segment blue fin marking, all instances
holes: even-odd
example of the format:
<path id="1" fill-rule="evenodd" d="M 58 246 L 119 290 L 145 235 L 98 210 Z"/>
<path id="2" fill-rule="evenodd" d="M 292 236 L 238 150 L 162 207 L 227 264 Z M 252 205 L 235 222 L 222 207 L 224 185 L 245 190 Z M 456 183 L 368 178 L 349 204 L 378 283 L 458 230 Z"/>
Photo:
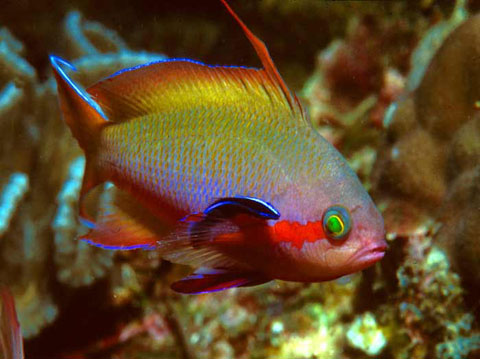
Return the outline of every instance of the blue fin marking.
<path id="1" fill-rule="evenodd" d="M 66 73 L 62 67 L 62 65 L 74 71 L 78 71 L 77 70 L 74 65 L 63 59 L 54 55 L 50 55 L 49 58 L 52 65 L 58 73 L 70 86 L 84 101 L 98 112 L 101 117 L 107 120 L 106 116 L 98 104 L 90 98 L 90 96 L 69 77 Z"/>
<path id="2" fill-rule="evenodd" d="M 141 244 L 129 246 L 122 246 L 106 245 L 97 243 L 91 240 L 81 238 L 80 240 L 84 241 L 90 245 L 104 249 L 111 250 L 133 250 L 137 249 L 152 250 L 156 248 L 155 246 L 146 244 Z"/>
<path id="3" fill-rule="evenodd" d="M 224 209 L 226 210 L 231 209 L 235 210 L 246 211 L 258 217 L 265 219 L 270 219 L 275 220 L 280 218 L 280 213 L 274 206 L 267 202 L 257 198 L 245 196 L 239 196 L 235 197 L 224 198 L 219 200 L 215 202 L 207 208 L 204 212 L 204 214 L 208 215 L 215 211 Z"/>

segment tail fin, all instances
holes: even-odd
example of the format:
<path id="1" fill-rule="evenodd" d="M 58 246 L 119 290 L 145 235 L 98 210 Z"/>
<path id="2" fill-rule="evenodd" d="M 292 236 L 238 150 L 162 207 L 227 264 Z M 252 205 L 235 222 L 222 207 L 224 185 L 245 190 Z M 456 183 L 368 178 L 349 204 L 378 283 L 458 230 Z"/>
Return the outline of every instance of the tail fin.
<path id="1" fill-rule="evenodd" d="M 61 58 L 51 55 L 50 59 L 57 85 L 60 106 L 64 120 L 69 127 L 72 133 L 85 153 L 86 160 L 85 171 L 82 186 L 80 193 L 80 216 L 87 220 L 91 220 L 84 209 L 83 200 L 84 196 L 94 187 L 103 181 L 100 177 L 100 173 L 96 167 L 95 160 L 101 130 L 108 122 L 106 117 L 100 107 L 91 99 L 87 93 L 68 76 L 62 66 L 75 70 L 74 66 Z"/>
<path id="2" fill-rule="evenodd" d="M 24 359 L 23 343 L 20 326 L 16 314 L 14 300 L 9 290 L 5 287 L 0 287 L 0 347 L 2 356 L 0 357 L 6 359 Z"/>
<path id="3" fill-rule="evenodd" d="M 59 98 L 60 106 L 65 121 L 69 127 L 80 146 L 86 153 L 94 149 L 97 141 L 100 129 L 108 122 L 100 107 L 90 98 L 88 94 L 75 83 L 66 73 L 62 67 L 63 65 L 75 71 L 75 66 L 60 58 L 52 55 L 50 59 L 56 80 Z"/>

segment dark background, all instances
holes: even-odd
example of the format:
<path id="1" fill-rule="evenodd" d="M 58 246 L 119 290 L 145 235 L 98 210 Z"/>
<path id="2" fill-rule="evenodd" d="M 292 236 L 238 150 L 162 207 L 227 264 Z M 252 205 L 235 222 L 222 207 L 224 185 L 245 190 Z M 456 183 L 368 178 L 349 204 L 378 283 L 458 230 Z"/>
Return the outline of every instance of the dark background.
<path id="1" fill-rule="evenodd" d="M 63 23 L 67 11 L 78 9 L 88 20 L 97 21 L 118 32 L 132 49 L 160 52 L 172 57 L 187 57 L 213 64 L 259 66 L 254 52 L 238 27 L 225 10 L 219 0 L 158 0 L 154 1 L 108 0 L 95 1 L 87 0 L 61 1 L 43 0 L 1 0 L 0 25 L 5 26 L 20 40 L 25 44 L 27 59 L 37 70 L 42 80 L 48 75 L 47 53 L 58 53 Z M 430 18 L 433 23 L 440 13 L 448 13 L 455 1 L 449 0 L 432 1 L 431 5 L 420 7 L 421 1 L 340 1 L 308 0 L 231 0 L 230 4 L 257 36 L 264 40 L 280 70 L 293 86 L 298 88 L 314 67 L 316 54 L 334 38 L 343 37 L 348 19 L 357 14 L 371 13 L 376 16 L 404 17 L 405 21 L 415 21 L 419 16 Z M 473 0 L 470 5 L 471 9 L 479 8 L 480 0 Z"/>

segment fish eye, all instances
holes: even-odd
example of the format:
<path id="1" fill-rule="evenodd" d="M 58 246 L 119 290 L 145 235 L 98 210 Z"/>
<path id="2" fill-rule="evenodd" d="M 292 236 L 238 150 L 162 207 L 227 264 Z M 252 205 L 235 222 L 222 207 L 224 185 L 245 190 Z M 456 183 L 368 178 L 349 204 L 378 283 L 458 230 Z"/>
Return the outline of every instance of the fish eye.
<path id="1" fill-rule="evenodd" d="M 349 212 L 347 209 L 339 205 L 335 205 L 328 208 L 325 212 L 323 219 L 323 225 L 324 231 L 328 238 L 336 240 L 344 240 L 349 233 L 351 229 L 351 220 Z"/>

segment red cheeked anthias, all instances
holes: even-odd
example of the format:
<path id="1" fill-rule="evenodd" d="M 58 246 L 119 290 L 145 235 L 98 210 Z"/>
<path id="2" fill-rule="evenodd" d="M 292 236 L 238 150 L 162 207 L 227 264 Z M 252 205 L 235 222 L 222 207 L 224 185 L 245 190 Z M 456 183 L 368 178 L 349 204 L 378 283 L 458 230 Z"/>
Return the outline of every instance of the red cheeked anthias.
<path id="1" fill-rule="evenodd" d="M 255 285 L 275 279 L 303 282 L 327 281 L 364 269 L 382 258 L 386 248 L 383 220 L 373 202 L 341 154 L 314 130 L 299 101 L 282 80 L 263 42 L 250 31 L 225 1 L 220 0 L 239 24 L 261 60 L 263 68 L 212 66 L 185 59 L 175 59 L 152 63 L 120 71 L 83 91 L 67 74 L 63 68 L 75 69 L 71 64 L 55 56 L 50 57 L 57 83 L 60 106 L 65 120 L 86 155 L 86 166 L 80 197 L 80 217 L 91 224 L 91 231 L 81 238 L 94 245 L 110 249 L 128 249 L 141 248 L 158 250 L 164 259 L 193 266 L 197 270 L 191 275 L 171 285 L 174 290 L 183 293 L 205 293 L 234 287 Z M 100 208 L 95 221 L 90 218 L 83 201 L 91 189 L 105 181 L 114 182 L 119 192 L 117 200 Z"/>

